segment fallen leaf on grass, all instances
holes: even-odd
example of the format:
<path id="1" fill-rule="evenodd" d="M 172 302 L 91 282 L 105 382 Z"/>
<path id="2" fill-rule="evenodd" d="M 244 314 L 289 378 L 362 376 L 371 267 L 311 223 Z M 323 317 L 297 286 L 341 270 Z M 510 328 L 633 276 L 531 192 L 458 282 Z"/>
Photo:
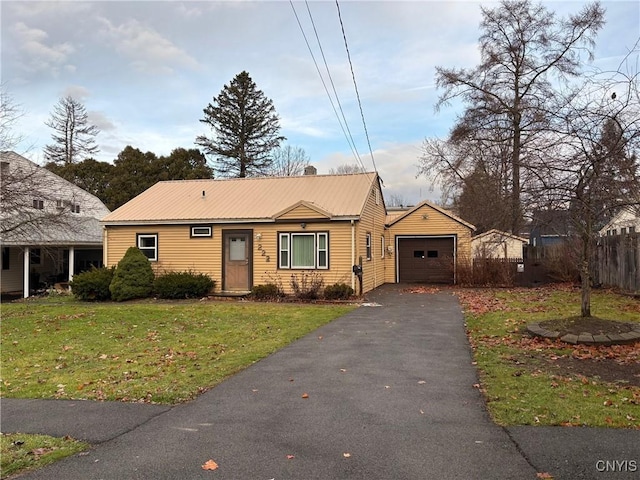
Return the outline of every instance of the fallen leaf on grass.
<path id="1" fill-rule="evenodd" d="M 55 448 L 51 448 L 41 447 L 42 448 L 37 448 L 30 451 L 31 454 L 35 456 L 41 456 L 51 452 L 55 450 Z"/>
<path id="2" fill-rule="evenodd" d="M 537 478 L 544 479 L 548 479 L 553 480 L 553 476 L 550 474 L 546 472 L 540 472 L 538 473 L 537 474 Z"/>
<path id="3" fill-rule="evenodd" d="M 289 454 L 285 457 L 290 460 L 295 458 L 295 456 L 290 454 Z"/>
<path id="4" fill-rule="evenodd" d="M 422 380 L 418 381 L 418 384 L 426 384 L 426 381 Z"/>
<path id="5" fill-rule="evenodd" d="M 303 399 L 308 399 L 309 397 L 310 396 L 306 393 L 303 393 L 302 396 Z"/>
<path id="6" fill-rule="evenodd" d="M 345 452 L 344 454 L 343 452 L 343 457 L 346 458 L 350 458 L 351 456 L 351 454 L 347 452 Z"/>
<path id="7" fill-rule="evenodd" d="M 206 463 L 202 465 L 202 469 L 205 470 L 214 470 L 218 469 L 219 466 L 218 465 L 214 460 L 211 459 L 206 462 Z"/>

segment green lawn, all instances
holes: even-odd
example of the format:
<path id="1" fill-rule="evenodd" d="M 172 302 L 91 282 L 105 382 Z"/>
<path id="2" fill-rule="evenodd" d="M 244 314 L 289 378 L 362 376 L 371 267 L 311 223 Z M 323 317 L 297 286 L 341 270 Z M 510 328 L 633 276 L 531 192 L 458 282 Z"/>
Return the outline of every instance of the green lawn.
<path id="1" fill-rule="evenodd" d="M 580 310 L 580 294 L 577 289 L 551 287 L 535 289 L 460 290 L 460 297 L 464 306 L 468 333 L 479 371 L 482 389 L 486 396 L 489 412 L 499 425 L 562 425 L 640 428 L 640 387 L 630 384 L 629 379 L 634 380 L 640 355 L 640 344 L 610 347 L 582 347 L 529 338 L 524 332 L 525 325 L 532 322 L 575 316 Z M 636 299 L 605 291 L 595 291 L 592 300 L 592 313 L 602 318 L 623 321 L 640 322 L 640 302 Z M 611 378 L 602 380 L 605 373 Z"/>
<path id="2" fill-rule="evenodd" d="M 0 478 L 6 478 L 15 474 L 42 467 L 68 456 L 88 449 L 90 445 L 68 438 L 55 438 L 43 435 L 29 435 L 16 433 L 18 434 L 0 434 Z"/>
<path id="3" fill-rule="evenodd" d="M 0 385 L 3 397 L 82 399 L 133 401 L 173 404 L 189 400 L 231 375 L 356 307 L 345 305 L 315 305 L 196 301 L 115 303 L 95 304 L 53 299 L 53 300 L 2 304 L 1 356 L 2 370 Z"/>

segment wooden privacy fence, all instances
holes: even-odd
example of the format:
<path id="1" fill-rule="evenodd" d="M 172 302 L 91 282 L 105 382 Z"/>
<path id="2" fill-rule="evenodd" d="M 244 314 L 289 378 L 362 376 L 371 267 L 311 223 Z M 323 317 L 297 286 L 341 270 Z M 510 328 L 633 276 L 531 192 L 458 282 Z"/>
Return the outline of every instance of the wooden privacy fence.
<path id="1" fill-rule="evenodd" d="M 638 233 L 619 235 L 602 237 L 598 239 L 594 277 L 594 283 L 615 287 L 631 292 L 640 292 L 640 237 Z"/>
<path id="2" fill-rule="evenodd" d="M 555 281 L 549 274 L 549 269 L 543 260 L 534 258 L 474 258 L 468 267 L 459 272 L 459 283 L 464 285 L 487 286 L 518 286 L 531 287 Z"/>

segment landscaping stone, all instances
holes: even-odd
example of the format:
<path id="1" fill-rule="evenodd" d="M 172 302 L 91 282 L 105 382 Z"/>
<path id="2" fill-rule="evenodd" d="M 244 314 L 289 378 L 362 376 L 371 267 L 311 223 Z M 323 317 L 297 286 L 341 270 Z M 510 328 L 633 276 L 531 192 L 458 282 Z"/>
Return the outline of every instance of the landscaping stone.
<path id="1" fill-rule="evenodd" d="M 627 333 L 622 333 L 618 335 L 621 337 L 626 341 L 633 341 L 640 340 L 640 336 L 638 333 L 634 332 L 625 332 Z"/>
<path id="2" fill-rule="evenodd" d="M 577 341 L 577 343 L 584 344 L 592 344 L 594 343 L 594 339 L 593 335 L 585 332 L 583 332 L 578 336 Z"/>
<path id="3" fill-rule="evenodd" d="M 605 335 L 600 334 L 598 335 L 593 335 L 594 342 L 598 344 L 607 345 L 611 345 L 611 342 L 609 338 Z"/>
<path id="4" fill-rule="evenodd" d="M 617 334 L 608 334 L 607 336 L 610 340 L 611 342 L 616 343 L 620 343 L 624 341 L 625 340 L 621 335 Z"/>
<path id="5" fill-rule="evenodd" d="M 547 338 L 553 340 L 559 339 L 564 342 L 575 345 L 577 344 L 594 345 L 606 345 L 632 343 L 640 340 L 640 325 L 634 325 L 632 331 L 619 334 L 593 334 L 586 332 L 582 332 L 578 335 L 572 334 L 566 334 L 561 336 L 560 332 L 549 330 L 541 326 L 540 323 L 533 323 L 526 326 L 526 331 L 531 335 L 538 337 Z"/>
<path id="6" fill-rule="evenodd" d="M 567 343 L 573 344 L 577 344 L 578 342 L 578 336 L 573 334 L 567 334 L 562 337 L 561 336 L 561 340 Z"/>

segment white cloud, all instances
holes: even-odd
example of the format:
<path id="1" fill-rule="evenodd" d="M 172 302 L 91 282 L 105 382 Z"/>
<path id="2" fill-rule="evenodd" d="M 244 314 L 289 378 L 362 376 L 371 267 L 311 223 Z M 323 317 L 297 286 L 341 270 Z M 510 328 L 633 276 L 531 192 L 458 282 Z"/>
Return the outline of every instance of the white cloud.
<path id="1" fill-rule="evenodd" d="M 70 96 L 75 99 L 79 101 L 84 101 L 90 94 L 89 90 L 84 87 L 76 85 L 70 85 L 65 88 L 62 92 L 62 97 Z"/>
<path id="2" fill-rule="evenodd" d="M 87 113 L 90 124 L 97 126 L 101 132 L 113 131 L 117 130 L 117 126 L 102 112 L 96 111 L 88 111 Z"/>
<path id="3" fill-rule="evenodd" d="M 75 52 L 75 48 L 71 44 L 67 42 L 51 45 L 47 44 L 49 36 L 43 29 L 31 28 L 22 22 L 17 22 L 12 29 L 12 33 L 15 35 L 18 48 L 24 55 L 22 59 L 22 67 L 31 71 L 48 71 L 54 75 L 58 75 L 61 66 L 68 70 L 73 65 L 65 65 L 70 55 Z"/>
<path id="4" fill-rule="evenodd" d="M 166 74 L 174 72 L 176 67 L 194 69 L 198 68 L 198 62 L 191 56 L 151 27 L 144 25 L 134 18 L 116 26 L 107 18 L 102 17 L 98 19 L 102 25 L 104 33 L 115 46 L 117 51 L 129 58 L 134 69 L 143 73 L 161 73 Z"/>

